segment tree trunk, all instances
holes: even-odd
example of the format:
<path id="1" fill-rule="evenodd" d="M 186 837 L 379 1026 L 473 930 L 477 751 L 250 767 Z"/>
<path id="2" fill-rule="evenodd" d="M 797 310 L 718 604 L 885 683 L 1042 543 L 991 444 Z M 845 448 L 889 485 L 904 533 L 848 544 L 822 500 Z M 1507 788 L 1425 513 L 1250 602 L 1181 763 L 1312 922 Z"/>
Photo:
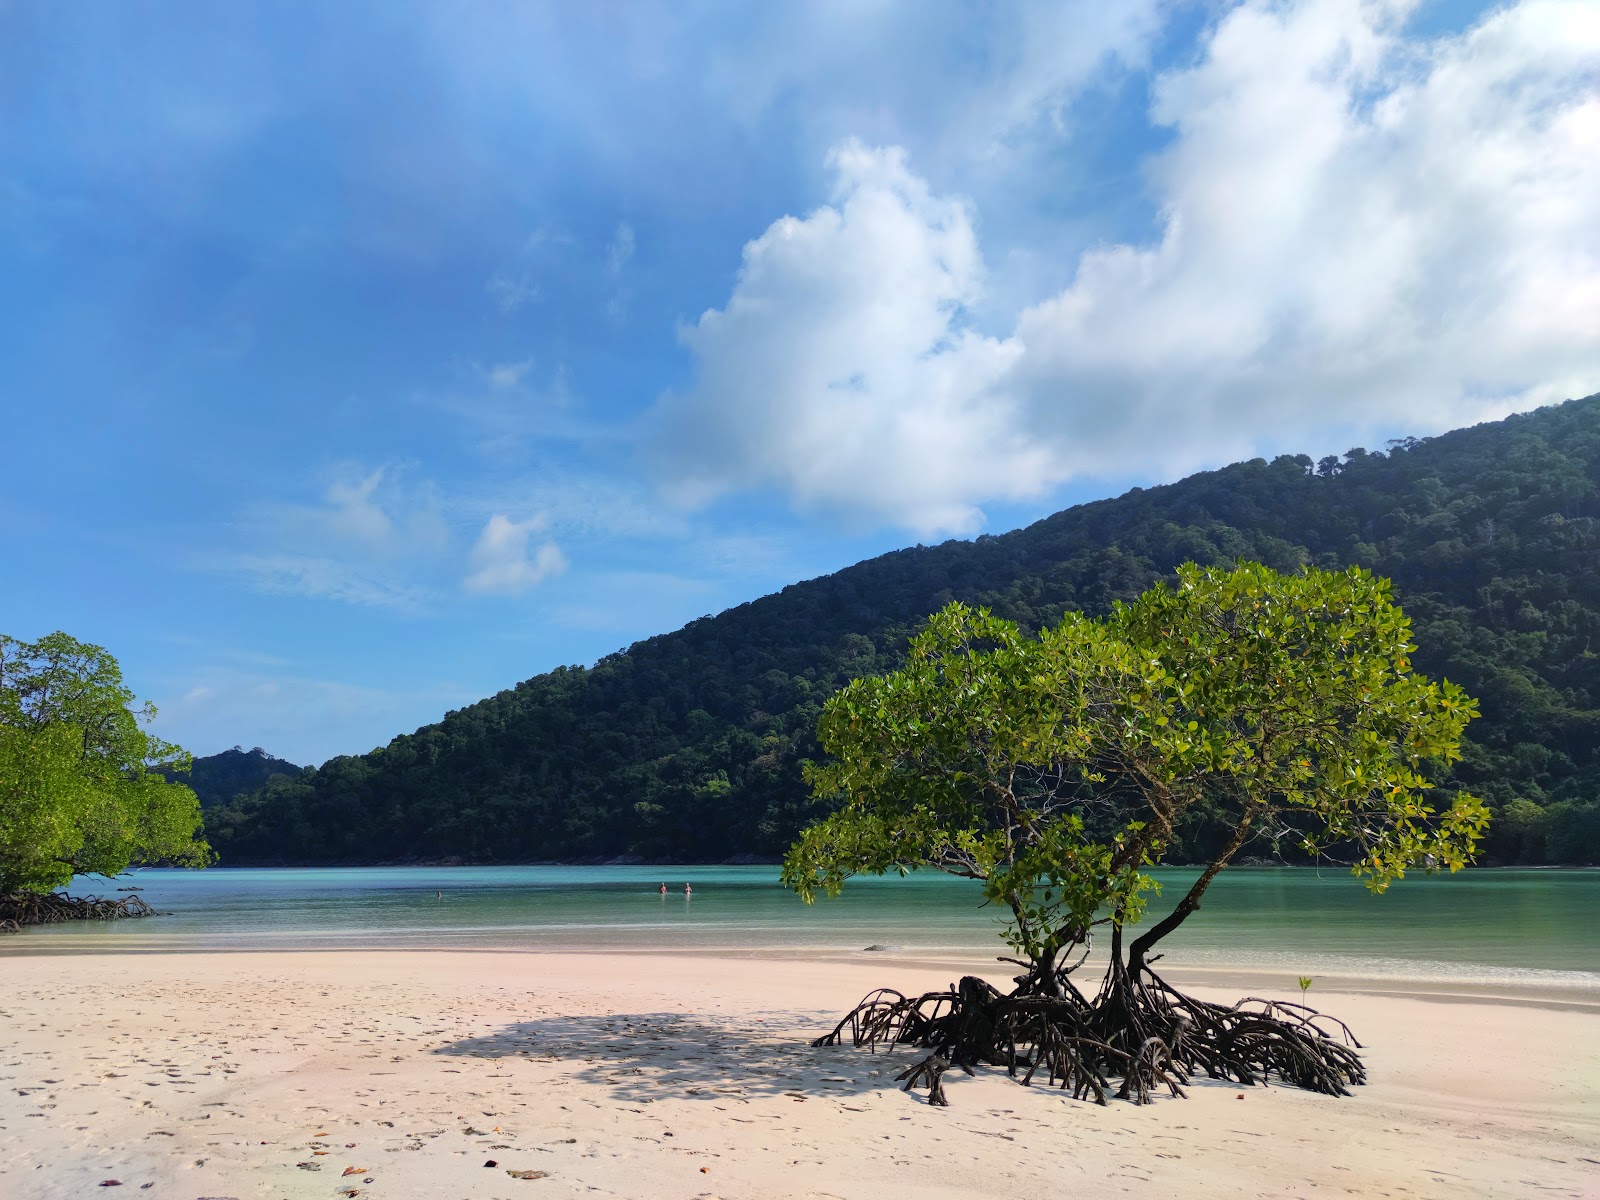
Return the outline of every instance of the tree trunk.
<path id="1" fill-rule="evenodd" d="M 1185 895 L 1168 915 L 1132 942 L 1128 951 L 1127 970 L 1136 978 L 1144 971 L 1150 950 L 1161 940 L 1173 932 L 1200 907 L 1200 899 L 1218 874 L 1231 860 L 1247 839 L 1253 822 L 1254 812 L 1248 808 L 1241 818 L 1229 843 L 1194 883 Z"/>

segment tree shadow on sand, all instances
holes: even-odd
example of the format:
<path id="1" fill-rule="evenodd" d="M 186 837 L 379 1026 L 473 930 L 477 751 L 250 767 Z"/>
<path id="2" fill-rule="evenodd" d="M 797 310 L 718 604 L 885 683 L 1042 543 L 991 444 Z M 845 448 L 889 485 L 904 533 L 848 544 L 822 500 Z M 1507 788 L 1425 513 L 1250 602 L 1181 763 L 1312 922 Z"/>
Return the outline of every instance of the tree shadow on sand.
<path id="1" fill-rule="evenodd" d="M 697 1015 L 665 1012 L 546 1018 L 517 1023 L 440 1046 L 432 1053 L 447 1057 L 581 1064 L 567 1074 L 573 1079 L 606 1088 L 618 1099 L 641 1102 L 672 1098 L 709 1101 L 789 1095 L 795 1097 L 863 1095 L 884 1088 L 897 1088 L 893 1079 L 915 1059 L 908 1049 L 868 1053 L 848 1047 L 812 1047 L 814 1016 L 779 1012 L 755 1019 L 754 1028 Z"/>
<path id="2" fill-rule="evenodd" d="M 544 1018 L 517 1023 L 439 1046 L 431 1053 L 448 1058 L 571 1064 L 565 1077 L 603 1089 L 620 1102 L 645 1103 L 671 1098 L 720 1103 L 767 1097 L 850 1099 L 886 1090 L 901 1091 L 898 1077 L 927 1055 L 926 1049 L 905 1045 L 872 1050 L 844 1045 L 812 1046 L 819 1022 L 815 1013 L 771 1012 L 742 1024 L 691 1014 L 660 1012 Z M 1195 1078 L 1189 1087 L 1238 1089 L 1237 1082 Z M 1071 1094 L 1039 1083 L 1032 1090 L 1070 1099 Z M 907 1102 L 925 1103 L 921 1091 L 904 1097 Z M 982 1074 L 1004 1068 L 978 1068 Z"/>

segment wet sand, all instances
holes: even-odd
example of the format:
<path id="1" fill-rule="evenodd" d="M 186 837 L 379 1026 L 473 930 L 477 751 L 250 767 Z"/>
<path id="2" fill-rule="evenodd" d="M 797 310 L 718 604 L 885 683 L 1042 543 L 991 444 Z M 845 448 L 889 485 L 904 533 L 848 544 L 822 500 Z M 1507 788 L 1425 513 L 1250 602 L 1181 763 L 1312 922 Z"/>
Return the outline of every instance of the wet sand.
<path id="1" fill-rule="evenodd" d="M 934 1109 L 892 1082 L 913 1052 L 878 1055 L 806 1044 L 869 989 L 885 984 L 908 990 L 943 986 L 975 963 L 931 963 L 882 955 L 797 957 L 381 951 L 27 956 L 0 958 L 0 1194 L 5 1200 L 125 1194 L 184 1199 L 614 1196 L 659 1198 L 965 1196 L 1600 1197 L 1600 1005 L 1592 993 L 1503 988 L 1494 995 L 1361 980 L 1318 981 L 1311 1000 L 1349 1022 L 1366 1044 L 1371 1083 L 1349 1099 L 1197 1081 L 1188 1099 L 1098 1107 L 1041 1087 L 1023 1088 L 996 1071 L 946 1077 L 950 1108 Z M 1213 972 L 1190 974 L 1186 984 L 1214 998 L 1293 993 L 1291 982 Z"/>

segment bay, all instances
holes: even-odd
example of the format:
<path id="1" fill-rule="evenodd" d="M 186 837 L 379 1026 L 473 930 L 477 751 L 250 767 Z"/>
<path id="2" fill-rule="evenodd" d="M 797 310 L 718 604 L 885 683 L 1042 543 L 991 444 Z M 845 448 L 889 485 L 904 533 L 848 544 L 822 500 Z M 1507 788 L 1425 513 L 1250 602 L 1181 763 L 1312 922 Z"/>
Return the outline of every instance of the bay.
<path id="1" fill-rule="evenodd" d="M 295 869 L 138 870 L 111 882 L 76 880 L 73 893 L 114 895 L 128 887 L 167 915 L 149 919 L 61 924 L 0 936 L 0 954 L 296 949 L 427 949 L 796 951 L 857 953 L 870 945 L 891 946 L 913 955 L 1002 953 L 1000 913 L 984 905 L 978 885 L 933 873 L 851 880 L 840 897 L 808 906 L 782 887 L 772 866 L 548 866 Z M 1600 988 L 1600 871 L 1504 869 L 1405 879 L 1378 897 L 1338 869 L 1235 868 L 1217 879 L 1200 911 L 1163 945 L 1169 964 L 1480 983 L 1499 981 Z M 1182 893 L 1195 872 L 1167 869 L 1156 873 L 1170 901 Z"/>

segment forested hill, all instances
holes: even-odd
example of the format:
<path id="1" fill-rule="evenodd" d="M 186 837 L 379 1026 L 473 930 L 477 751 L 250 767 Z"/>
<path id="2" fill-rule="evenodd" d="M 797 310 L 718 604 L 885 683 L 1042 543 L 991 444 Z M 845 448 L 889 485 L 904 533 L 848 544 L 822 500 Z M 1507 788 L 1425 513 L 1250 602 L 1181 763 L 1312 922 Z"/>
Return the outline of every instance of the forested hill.
<path id="1" fill-rule="evenodd" d="M 1131 598 L 1183 562 L 1261 561 L 1278 569 L 1359 564 L 1394 580 L 1398 597 L 1415 622 L 1420 669 L 1455 680 L 1482 702 L 1459 778 L 1490 800 L 1497 816 L 1491 852 L 1502 861 L 1594 861 L 1600 852 L 1600 395 L 1487 425 L 1315 463 L 1303 456 L 1256 460 L 1068 510 L 1014 533 L 894 552 L 640 643 L 589 668 L 564 668 L 529 680 L 363 756 L 337 758 L 207 814 L 207 829 L 224 862 L 350 863 L 457 857 L 466 861 L 522 861 L 634 855 L 691 862 L 780 853 L 815 814 L 800 779 L 799 760 L 817 754 L 813 733 L 821 701 L 852 677 L 897 666 L 908 636 L 928 614 L 957 597 L 1037 628 L 1075 607 L 1102 614 L 1115 598 Z"/>
<path id="2" fill-rule="evenodd" d="M 304 768 L 272 755 L 258 746 L 247 752 L 238 745 L 213 755 L 194 758 L 190 772 L 172 772 L 166 777 L 189 785 L 196 793 L 202 806 L 208 808 L 260 789 L 274 776 L 298 776 Z"/>

